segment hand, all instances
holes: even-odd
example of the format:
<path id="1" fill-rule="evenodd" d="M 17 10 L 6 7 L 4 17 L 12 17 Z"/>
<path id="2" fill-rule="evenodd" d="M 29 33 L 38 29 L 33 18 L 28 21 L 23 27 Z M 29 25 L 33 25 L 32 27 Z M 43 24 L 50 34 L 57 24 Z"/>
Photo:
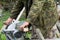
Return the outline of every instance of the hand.
<path id="1" fill-rule="evenodd" d="M 24 22 L 26 23 L 22 23 L 24 24 L 20 26 L 19 29 L 20 30 L 25 32 L 29 30 L 28 29 L 29 22 Z M 26 30 L 25 28 L 26 26 Z"/>
<path id="2" fill-rule="evenodd" d="M 4 25 L 9 25 L 12 21 L 13 19 L 12 18 L 8 18 L 8 20 L 4 22 Z"/>

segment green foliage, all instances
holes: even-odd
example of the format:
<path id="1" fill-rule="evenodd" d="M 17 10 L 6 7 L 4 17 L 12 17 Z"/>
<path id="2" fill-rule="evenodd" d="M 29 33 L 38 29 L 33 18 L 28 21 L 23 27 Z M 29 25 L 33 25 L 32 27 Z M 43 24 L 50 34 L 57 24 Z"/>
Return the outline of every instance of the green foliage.
<path id="1" fill-rule="evenodd" d="M 25 38 L 31 39 L 31 35 L 32 36 L 30 31 L 28 32 L 26 32 Z"/>
<path id="2" fill-rule="evenodd" d="M 3 15 L 0 19 L 0 30 L 2 28 L 3 24 L 4 21 L 8 19 L 7 18 L 10 16 L 10 12 L 8 11 L 3 11 L 2 15 L 3 13 Z M 6 38 L 4 34 L 0 33 L 0 40 L 6 40 Z"/>
<path id="3" fill-rule="evenodd" d="M 1 33 L 0 36 L 0 40 L 6 40 L 6 39 L 5 35 Z"/>

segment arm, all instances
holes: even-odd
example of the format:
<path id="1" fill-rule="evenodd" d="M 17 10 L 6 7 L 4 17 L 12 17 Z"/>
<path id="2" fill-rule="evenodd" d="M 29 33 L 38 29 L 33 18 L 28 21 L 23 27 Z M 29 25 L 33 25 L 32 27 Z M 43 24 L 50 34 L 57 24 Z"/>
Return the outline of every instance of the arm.
<path id="1" fill-rule="evenodd" d="M 33 6 L 31 6 L 31 9 L 28 16 L 26 22 L 25 23 L 23 23 L 23 25 L 20 26 L 20 29 L 23 29 L 23 31 L 26 26 L 28 26 L 29 24 L 34 22 L 34 19 L 36 21 L 37 18 L 38 16 L 38 13 L 36 13 L 37 11 L 34 11 L 38 9 L 35 9 L 35 6 L 34 5 Z M 37 6 L 36 6 L 37 7 Z"/>
<path id="2" fill-rule="evenodd" d="M 11 16 L 9 16 L 13 19 L 16 19 L 19 14 L 19 13 L 22 9 L 24 6 L 24 4 L 19 0 L 17 1 L 16 2 L 16 3 L 13 7 L 11 12 Z"/>
<path id="3" fill-rule="evenodd" d="M 19 14 L 19 13 L 22 9 L 24 6 L 24 4 L 19 0 L 18 0 L 12 9 L 10 18 L 8 18 L 4 24 L 8 25 L 13 21 L 11 20 L 16 19 Z"/>
<path id="4" fill-rule="evenodd" d="M 41 15 L 40 11 L 41 12 L 43 6 L 45 1 L 40 1 L 34 0 L 32 6 L 31 6 L 29 14 L 27 20 L 28 22 L 32 22 L 32 23 L 36 22 L 36 19 L 40 17 L 37 17 Z M 32 21 L 33 19 L 34 21 L 35 22 Z"/>
<path id="5" fill-rule="evenodd" d="M 25 23 L 24 24 L 20 26 L 20 29 L 25 27 L 26 26 L 30 24 L 37 25 L 35 24 L 39 25 L 40 24 L 36 22 L 39 22 L 39 19 L 40 13 L 42 9 L 42 7 L 45 1 L 40 1 L 34 0 L 32 5 L 28 16 Z M 39 3 L 38 4 L 38 2 L 39 2 Z M 41 14 L 41 16 L 42 16 L 42 15 Z"/>

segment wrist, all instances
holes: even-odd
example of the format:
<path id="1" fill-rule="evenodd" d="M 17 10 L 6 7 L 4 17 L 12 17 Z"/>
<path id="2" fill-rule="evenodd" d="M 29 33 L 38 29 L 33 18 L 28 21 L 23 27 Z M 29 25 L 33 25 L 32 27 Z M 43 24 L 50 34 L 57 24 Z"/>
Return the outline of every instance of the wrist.
<path id="1" fill-rule="evenodd" d="M 27 26 L 29 25 L 29 22 L 25 22 L 24 25 Z"/>

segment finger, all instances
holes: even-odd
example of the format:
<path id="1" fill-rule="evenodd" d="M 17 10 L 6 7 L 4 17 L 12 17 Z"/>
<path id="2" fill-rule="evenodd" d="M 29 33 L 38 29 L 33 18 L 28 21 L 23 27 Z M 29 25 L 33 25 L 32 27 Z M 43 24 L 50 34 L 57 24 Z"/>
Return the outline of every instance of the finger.
<path id="1" fill-rule="evenodd" d="M 24 30 L 24 32 L 28 32 L 29 30 L 27 26 L 26 28 L 24 28 L 23 32 Z"/>

